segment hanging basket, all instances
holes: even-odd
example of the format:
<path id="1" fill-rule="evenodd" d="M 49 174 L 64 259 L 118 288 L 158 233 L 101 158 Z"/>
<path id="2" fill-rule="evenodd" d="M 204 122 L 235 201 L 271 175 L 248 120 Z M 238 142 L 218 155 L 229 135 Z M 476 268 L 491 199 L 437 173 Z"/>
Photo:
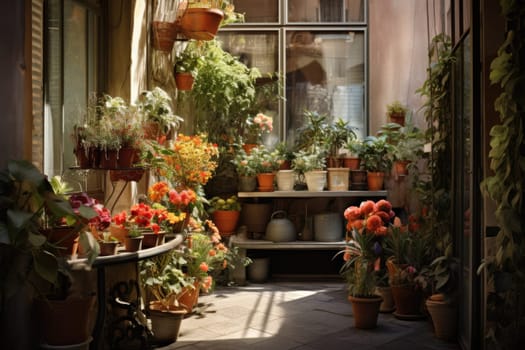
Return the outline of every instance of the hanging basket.
<path id="1" fill-rule="evenodd" d="M 175 79 L 177 90 L 188 91 L 192 90 L 194 82 L 194 78 L 191 73 L 184 72 L 180 72 L 175 74 Z"/>
<path id="2" fill-rule="evenodd" d="M 152 37 L 153 47 L 159 51 L 170 52 L 172 51 L 176 35 L 176 28 L 174 23 L 168 22 L 154 21 L 152 24 Z"/>
<path id="3" fill-rule="evenodd" d="M 181 17 L 179 25 L 182 32 L 187 38 L 198 40 L 212 40 L 215 36 L 218 30 L 220 24 L 225 14 L 221 10 L 214 8 L 188 8 Z"/>

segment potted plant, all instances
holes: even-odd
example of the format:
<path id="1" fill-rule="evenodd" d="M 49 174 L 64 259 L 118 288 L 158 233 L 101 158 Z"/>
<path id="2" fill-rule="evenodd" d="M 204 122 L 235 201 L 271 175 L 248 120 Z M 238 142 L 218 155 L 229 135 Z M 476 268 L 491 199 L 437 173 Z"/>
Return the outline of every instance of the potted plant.
<path id="1" fill-rule="evenodd" d="M 233 195 L 227 198 L 223 198 L 216 196 L 210 199 L 208 212 L 212 217 L 213 222 L 218 229 L 222 237 L 228 237 L 235 232 L 240 215 L 241 205 L 238 200 L 237 196 Z"/>
<path id="2" fill-rule="evenodd" d="M 191 90 L 193 86 L 194 79 L 198 71 L 197 70 L 201 56 L 198 50 L 197 42 L 193 41 L 189 41 L 186 46 L 180 53 L 175 56 L 174 64 L 175 76 L 175 80 L 177 87 L 177 89 L 185 91 Z"/>
<path id="3" fill-rule="evenodd" d="M 182 293 L 188 288 L 194 288 L 194 278 L 183 272 L 181 266 L 187 262 L 180 252 L 174 250 L 165 254 L 141 261 L 140 266 L 140 275 L 141 283 L 148 297 L 146 301 L 148 315 L 151 320 L 151 328 L 155 342 L 162 344 L 172 343 L 177 340 L 181 323 L 187 311 L 178 301 Z"/>
<path id="4" fill-rule="evenodd" d="M 257 187 L 257 164 L 254 154 L 248 154 L 243 148 L 239 148 L 231 162 L 234 164 L 238 177 L 239 185 L 238 190 L 244 192 L 249 192 L 254 191 Z"/>
<path id="5" fill-rule="evenodd" d="M 326 156 L 323 149 L 314 148 L 313 152 L 302 150 L 294 153 L 294 158 L 292 162 L 292 168 L 298 175 L 300 180 L 304 176 L 307 187 L 309 191 L 322 191 L 326 184 L 326 172 L 325 168 Z"/>
<path id="6" fill-rule="evenodd" d="M 189 0 L 186 9 L 178 20 L 176 24 L 187 38 L 199 40 L 212 40 L 215 36 L 220 26 L 225 24 L 243 21 L 244 17 L 240 14 L 234 12 L 234 6 L 228 0 Z"/>
<path id="7" fill-rule="evenodd" d="M 244 143 L 243 146 L 246 152 L 249 153 L 250 149 L 256 146 L 253 145 L 261 144 L 262 142 L 263 135 L 271 133 L 273 129 L 273 118 L 266 115 L 262 113 L 258 113 L 254 116 L 248 117 L 245 124 L 245 128 L 243 136 Z"/>
<path id="8" fill-rule="evenodd" d="M 392 146 L 391 158 L 394 165 L 394 169 L 398 175 L 408 175 L 408 165 L 417 162 L 423 154 L 423 149 L 425 141 L 425 134 L 411 123 L 407 123 L 402 127 L 395 123 L 388 123 L 382 127 L 379 133 L 380 135 L 384 135 Z"/>
<path id="9" fill-rule="evenodd" d="M 102 256 L 115 255 L 117 251 L 118 246 L 121 242 L 110 234 L 112 233 L 105 231 L 107 232 L 102 232 L 102 236 L 98 241 L 100 248 L 100 256 Z"/>
<path id="10" fill-rule="evenodd" d="M 148 200 L 151 207 L 155 210 L 155 214 L 152 219 L 153 225 L 158 225 L 158 228 L 154 226 L 154 231 L 157 232 L 159 240 L 158 244 L 162 241 L 161 232 L 168 233 L 176 233 L 183 232 L 187 225 L 194 209 L 199 206 L 199 199 L 197 193 L 192 189 L 179 189 L 171 188 L 166 181 L 160 181 L 151 185 L 148 190 Z"/>
<path id="11" fill-rule="evenodd" d="M 257 173 L 258 191 L 274 191 L 274 181 L 275 175 L 280 166 L 282 161 L 283 160 L 279 158 L 279 154 L 277 150 L 271 150 L 263 145 L 259 145 L 251 150 L 251 155 L 253 159 Z"/>
<path id="12" fill-rule="evenodd" d="M 346 248 L 337 254 L 343 254 L 344 263 L 340 271 L 347 281 L 349 296 L 352 306 L 356 328 L 374 328 L 377 324 L 377 319 L 382 298 L 375 294 L 377 283 L 377 273 L 381 261 L 384 257 L 383 252 L 384 240 L 388 233 L 388 226 L 394 216 L 391 205 L 387 200 L 380 200 L 376 203 L 370 200 L 361 203 L 359 207 L 350 205 L 343 214 L 347 222 Z"/>
<path id="13" fill-rule="evenodd" d="M 408 108 L 399 101 L 395 100 L 389 104 L 388 103 L 386 107 L 387 111 L 386 113 L 390 120 L 391 122 L 396 123 L 402 126 L 403 126 L 405 122 L 405 118 L 408 111 Z"/>
<path id="14" fill-rule="evenodd" d="M 349 126 L 347 122 L 340 118 L 338 118 L 332 125 L 328 126 L 326 142 L 329 146 L 328 147 L 329 151 L 329 155 L 328 168 L 340 167 L 342 165 L 340 159 L 340 153 L 344 146 L 348 144 L 357 138 L 357 137 L 352 127 Z"/>
<path id="15" fill-rule="evenodd" d="M 171 134 L 175 132 L 179 127 L 183 119 L 173 113 L 172 106 L 172 100 L 168 93 L 159 87 L 156 87 L 152 90 L 147 90 L 142 92 L 136 102 L 136 106 L 142 117 L 144 130 L 144 137 L 148 139 L 152 139 L 162 144 L 166 141 L 164 140 L 171 138 Z"/>
<path id="16" fill-rule="evenodd" d="M 385 173 L 389 171 L 392 165 L 391 155 L 393 148 L 384 136 L 368 136 L 363 141 L 363 146 L 361 156 L 362 167 L 367 171 L 367 182 L 369 190 L 381 190 L 383 187 Z"/>

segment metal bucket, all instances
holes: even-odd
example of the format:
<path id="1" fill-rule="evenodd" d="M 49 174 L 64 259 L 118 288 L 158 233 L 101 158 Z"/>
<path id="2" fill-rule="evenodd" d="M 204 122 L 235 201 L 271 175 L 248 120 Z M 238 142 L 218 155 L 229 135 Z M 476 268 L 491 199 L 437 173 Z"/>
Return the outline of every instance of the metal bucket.
<path id="1" fill-rule="evenodd" d="M 334 242 L 343 240 L 343 225 L 342 214 L 338 213 L 324 213 L 315 215 L 314 216 L 314 240 L 322 242 Z"/>

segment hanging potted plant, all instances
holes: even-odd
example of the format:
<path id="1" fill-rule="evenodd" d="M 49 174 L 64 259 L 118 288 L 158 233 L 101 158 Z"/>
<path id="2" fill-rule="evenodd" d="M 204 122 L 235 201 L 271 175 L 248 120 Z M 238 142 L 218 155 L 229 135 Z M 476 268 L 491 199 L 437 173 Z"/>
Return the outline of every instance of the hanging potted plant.
<path id="1" fill-rule="evenodd" d="M 355 327 L 367 329 L 376 327 L 379 310 L 382 298 L 375 294 L 377 283 L 377 273 L 384 258 L 383 252 L 384 240 L 388 233 L 388 226 L 394 216 L 391 205 L 387 200 L 381 200 L 376 203 L 370 200 L 361 203 L 360 207 L 350 206 L 345 210 L 344 216 L 347 221 L 346 248 L 335 255 L 343 255 L 344 263 L 339 272 L 346 278 L 349 294 L 348 298 L 352 305 Z"/>
<path id="2" fill-rule="evenodd" d="M 174 68 L 176 85 L 178 90 L 187 91 L 192 90 L 196 74 L 198 73 L 197 69 L 201 56 L 198 52 L 198 43 L 194 41 L 190 41 L 186 46 L 180 53 L 175 56 Z"/>

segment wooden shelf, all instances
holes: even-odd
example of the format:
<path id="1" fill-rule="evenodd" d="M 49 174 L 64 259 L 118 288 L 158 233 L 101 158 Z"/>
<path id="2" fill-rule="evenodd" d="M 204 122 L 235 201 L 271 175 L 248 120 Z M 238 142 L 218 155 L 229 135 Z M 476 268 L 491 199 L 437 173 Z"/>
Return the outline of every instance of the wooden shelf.
<path id="1" fill-rule="evenodd" d="M 377 191 L 351 190 L 349 191 L 282 191 L 260 192 L 238 192 L 238 197 L 241 198 L 322 198 L 345 197 L 349 198 L 352 197 L 387 197 L 387 191 L 385 190 Z"/>
<path id="2" fill-rule="evenodd" d="M 306 241 L 277 242 L 265 240 L 239 239 L 238 237 L 232 236 L 231 241 L 230 241 L 233 245 L 242 249 L 274 250 L 338 250 L 344 248 L 346 244 L 344 240 L 332 242 Z"/>

